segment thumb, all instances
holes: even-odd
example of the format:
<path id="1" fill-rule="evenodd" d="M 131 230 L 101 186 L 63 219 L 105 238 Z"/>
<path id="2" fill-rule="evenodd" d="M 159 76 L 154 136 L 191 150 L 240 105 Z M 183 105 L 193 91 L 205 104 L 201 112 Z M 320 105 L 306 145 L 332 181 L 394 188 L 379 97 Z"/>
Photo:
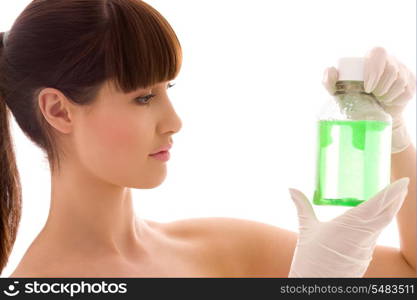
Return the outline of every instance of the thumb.
<path id="1" fill-rule="evenodd" d="M 322 83 L 328 92 L 332 95 L 333 95 L 336 90 L 336 83 L 338 79 L 338 72 L 336 68 L 334 67 L 328 67 L 330 68 L 326 68 L 323 75 Z"/>
<path id="2" fill-rule="evenodd" d="M 394 182 L 387 186 L 373 197 L 357 206 L 347 211 L 343 215 L 339 216 L 339 220 L 346 220 L 349 222 L 355 221 L 353 222 L 364 224 L 370 229 L 381 229 L 389 224 L 401 207 L 408 191 L 409 177 L 404 177 Z"/>
<path id="3" fill-rule="evenodd" d="M 300 229 L 303 229 L 312 225 L 318 222 L 318 220 L 314 212 L 314 210 L 310 202 L 306 196 L 300 191 L 296 189 L 289 188 L 289 191 L 292 199 L 296 207 L 297 211 Z"/>

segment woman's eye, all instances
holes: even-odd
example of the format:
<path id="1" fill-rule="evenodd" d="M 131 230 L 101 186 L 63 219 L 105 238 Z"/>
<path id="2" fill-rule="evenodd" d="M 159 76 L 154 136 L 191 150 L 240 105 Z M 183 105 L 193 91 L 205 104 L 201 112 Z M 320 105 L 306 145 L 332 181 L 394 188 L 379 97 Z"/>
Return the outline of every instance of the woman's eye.
<path id="1" fill-rule="evenodd" d="M 149 100 L 157 95 L 151 94 L 143 97 L 136 98 L 135 101 L 139 103 L 140 104 L 147 105 L 151 102 Z"/>
<path id="2" fill-rule="evenodd" d="M 148 105 L 150 102 L 149 100 L 157 95 L 153 94 L 151 94 L 143 97 L 136 98 L 135 101 L 140 104 L 144 105 Z M 169 83 L 167 87 L 167 89 L 172 88 L 177 83 Z"/>

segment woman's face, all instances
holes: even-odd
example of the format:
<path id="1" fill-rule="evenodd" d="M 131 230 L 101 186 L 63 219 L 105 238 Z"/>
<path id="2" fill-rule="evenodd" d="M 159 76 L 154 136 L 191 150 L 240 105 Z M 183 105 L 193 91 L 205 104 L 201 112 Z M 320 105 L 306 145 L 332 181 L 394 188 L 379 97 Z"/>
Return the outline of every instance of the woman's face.
<path id="1" fill-rule="evenodd" d="M 169 82 L 164 82 L 156 85 L 150 89 L 143 89 L 127 94 L 116 92 L 111 82 L 106 82 L 101 89 L 96 102 L 90 107 L 81 107 L 74 123 L 74 141 L 77 154 L 82 166 L 94 175 L 110 183 L 121 186 L 146 189 L 155 187 L 162 183 L 166 176 L 166 163 L 149 156 L 159 148 L 173 142 L 172 135 L 180 130 L 182 124 L 171 103 L 167 93 Z M 152 94 L 157 95 L 149 100 L 142 97 Z"/>

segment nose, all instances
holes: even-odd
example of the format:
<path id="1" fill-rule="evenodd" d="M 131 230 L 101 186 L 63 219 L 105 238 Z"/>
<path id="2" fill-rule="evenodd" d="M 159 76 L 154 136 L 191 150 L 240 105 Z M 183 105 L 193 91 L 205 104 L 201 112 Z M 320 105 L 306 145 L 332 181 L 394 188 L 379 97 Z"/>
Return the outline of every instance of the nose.
<path id="1" fill-rule="evenodd" d="M 175 114 L 174 120 L 173 122 L 175 126 L 173 126 L 172 133 L 173 134 L 174 134 L 180 131 L 182 127 L 182 121 L 181 119 L 175 111 L 174 112 L 174 116 Z"/>
<path id="2" fill-rule="evenodd" d="M 182 127 L 182 121 L 180 117 L 179 117 L 169 99 L 168 97 L 166 102 L 167 104 L 166 109 L 161 117 L 162 117 L 160 122 L 159 123 L 159 130 L 162 134 L 171 133 L 169 134 L 174 134 L 180 131 Z"/>

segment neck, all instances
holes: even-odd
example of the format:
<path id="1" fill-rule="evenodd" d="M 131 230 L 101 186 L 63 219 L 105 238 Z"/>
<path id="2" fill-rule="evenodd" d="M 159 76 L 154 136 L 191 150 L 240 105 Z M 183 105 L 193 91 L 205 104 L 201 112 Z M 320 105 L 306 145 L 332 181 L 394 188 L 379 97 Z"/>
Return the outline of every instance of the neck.
<path id="1" fill-rule="evenodd" d="M 145 222 L 135 217 L 130 189 L 125 187 L 115 185 L 95 176 L 90 172 L 74 162 L 67 162 L 62 164 L 60 172 L 51 175 L 51 203 L 48 218 L 43 231 L 47 236 L 60 243 L 68 249 L 76 248 L 81 251 L 86 250 L 98 251 L 123 256 L 144 251 L 143 238 L 148 228 Z M 81 250 L 80 246 L 86 248 Z"/>

